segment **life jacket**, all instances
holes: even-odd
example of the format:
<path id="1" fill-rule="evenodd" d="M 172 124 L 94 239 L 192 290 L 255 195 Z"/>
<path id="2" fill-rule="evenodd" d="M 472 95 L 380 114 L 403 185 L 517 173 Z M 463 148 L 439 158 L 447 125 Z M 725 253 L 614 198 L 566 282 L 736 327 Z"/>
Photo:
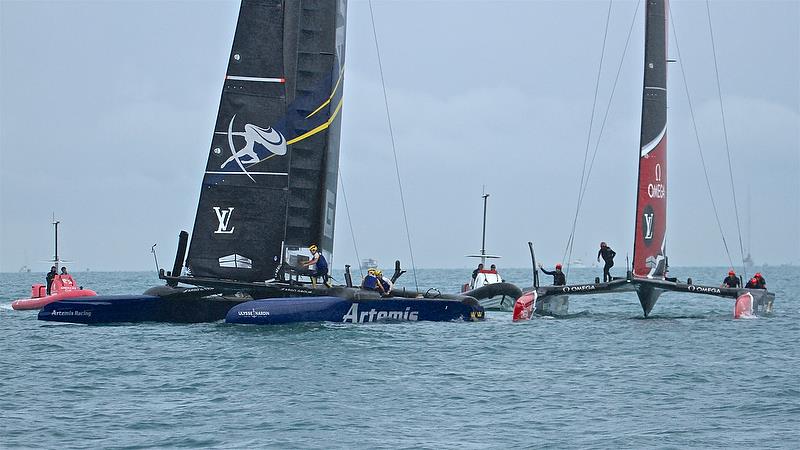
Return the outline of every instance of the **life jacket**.
<path id="1" fill-rule="evenodd" d="M 385 293 L 389 293 L 392 289 L 392 285 L 390 281 L 384 277 L 383 277 L 379 280 L 382 286 Z"/>
<path id="2" fill-rule="evenodd" d="M 316 263 L 316 270 L 321 273 L 323 272 L 327 272 L 328 270 L 328 265 L 327 261 L 322 253 L 320 253 L 319 256 L 318 260 Z"/>

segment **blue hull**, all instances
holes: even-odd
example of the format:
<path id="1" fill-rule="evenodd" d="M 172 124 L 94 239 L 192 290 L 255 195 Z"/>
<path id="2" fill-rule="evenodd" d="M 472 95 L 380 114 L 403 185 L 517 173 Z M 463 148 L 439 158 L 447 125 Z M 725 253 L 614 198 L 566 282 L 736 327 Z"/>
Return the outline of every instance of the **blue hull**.
<path id="1" fill-rule="evenodd" d="M 484 309 L 480 306 L 456 300 L 394 298 L 356 300 L 337 297 L 299 297 L 256 300 L 241 303 L 230 310 L 225 319 L 227 323 L 259 325 L 273 325 L 304 322 L 364 323 L 380 321 L 446 321 L 462 320 L 471 321 L 484 319 Z"/>
<path id="2" fill-rule="evenodd" d="M 243 300 L 229 300 L 219 297 L 191 298 L 172 299 L 149 295 L 119 295 L 111 296 L 81 297 L 59 301 L 45 306 L 38 314 L 38 320 L 86 324 L 118 323 L 131 322 L 156 322 L 189 323 L 211 322 L 222 320 L 231 308 Z"/>

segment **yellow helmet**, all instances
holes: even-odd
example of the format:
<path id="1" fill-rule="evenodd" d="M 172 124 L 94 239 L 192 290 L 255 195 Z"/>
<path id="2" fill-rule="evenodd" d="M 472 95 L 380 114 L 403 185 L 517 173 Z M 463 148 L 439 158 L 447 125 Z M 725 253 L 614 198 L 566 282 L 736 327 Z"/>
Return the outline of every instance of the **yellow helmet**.
<path id="1" fill-rule="evenodd" d="M 318 248 L 317 245 L 313 244 L 308 247 L 311 252 L 316 252 Z"/>
<path id="2" fill-rule="evenodd" d="M 375 275 L 377 271 L 377 269 L 373 268 L 369 268 L 368 270 L 368 274 L 373 275 Z"/>
<path id="3" fill-rule="evenodd" d="M 375 271 L 375 276 L 380 277 L 382 276 L 382 271 L 377 269 Z"/>

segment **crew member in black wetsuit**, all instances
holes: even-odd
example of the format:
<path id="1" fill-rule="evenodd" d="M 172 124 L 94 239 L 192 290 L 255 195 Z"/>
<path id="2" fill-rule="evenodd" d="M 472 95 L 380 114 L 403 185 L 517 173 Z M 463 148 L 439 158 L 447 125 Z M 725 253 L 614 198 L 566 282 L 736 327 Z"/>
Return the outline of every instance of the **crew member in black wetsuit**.
<path id="1" fill-rule="evenodd" d="M 553 276 L 553 286 L 561 286 L 566 285 L 566 279 L 565 275 L 562 270 L 562 264 L 559 263 L 555 265 L 555 271 L 549 271 L 543 268 L 542 264 L 539 264 L 539 269 L 545 274 Z"/>
<path id="2" fill-rule="evenodd" d="M 610 272 L 611 267 L 613 267 L 614 263 L 613 259 L 616 254 L 605 242 L 601 242 L 600 246 L 600 250 L 598 252 L 597 261 L 600 262 L 601 256 L 605 263 L 603 270 L 603 282 L 610 282 L 612 279 Z"/>
<path id="3" fill-rule="evenodd" d="M 754 277 L 749 280 L 745 286 L 745 288 L 754 289 L 759 289 L 759 281 L 758 279 Z"/>
<path id="4" fill-rule="evenodd" d="M 728 276 L 724 279 L 723 283 L 723 287 L 731 288 L 735 288 L 740 287 L 740 281 L 733 270 L 728 271 Z"/>
<path id="5" fill-rule="evenodd" d="M 51 271 L 47 273 L 46 278 L 46 291 L 47 295 L 51 295 L 51 286 L 54 278 L 57 274 L 57 268 L 56 266 L 52 266 L 50 270 Z"/>

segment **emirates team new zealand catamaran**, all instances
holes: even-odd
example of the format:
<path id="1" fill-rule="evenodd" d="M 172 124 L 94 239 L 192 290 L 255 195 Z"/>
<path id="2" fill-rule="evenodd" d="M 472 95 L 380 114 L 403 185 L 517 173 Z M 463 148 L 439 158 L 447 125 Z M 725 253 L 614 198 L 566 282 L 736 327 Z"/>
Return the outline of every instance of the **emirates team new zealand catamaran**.
<path id="1" fill-rule="evenodd" d="M 375 292 L 347 286 L 329 287 L 303 281 L 303 271 L 296 269 L 306 260 L 305 248 L 313 243 L 330 261 L 334 236 L 345 47 L 346 0 L 242 0 L 186 262 L 189 275 L 182 275 L 189 233 L 181 232 L 173 270 L 158 273 L 167 285 L 151 288 L 142 295 L 83 297 L 52 303 L 39 312 L 39 320 L 81 323 L 142 322 L 206 322 L 224 319 L 234 323 L 266 324 L 313 321 L 360 323 L 381 320 L 414 321 L 482 320 L 483 309 L 471 295 L 424 294 L 395 288 L 387 298 Z M 398 263 L 395 279 L 401 274 Z"/>
<path id="2" fill-rule="evenodd" d="M 559 315 L 567 313 L 568 305 L 567 296 L 632 291 L 636 292 L 645 317 L 649 316 L 661 294 L 668 291 L 710 295 L 735 299 L 734 317 L 771 313 L 775 294 L 763 289 L 730 288 L 693 285 L 690 278 L 685 284 L 667 276 L 667 259 L 665 251 L 667 196 L 667 140 L 666 136 L 667 112 L 667 4 L 665 0 L 646 0 L 644 75 L 637 197 L 633 261 L 633 266 L 625 278 L 602 283 L 555 286 L 536 286 L 516 301 L 513 320 L 529 319 L 534 313 Z"/>

